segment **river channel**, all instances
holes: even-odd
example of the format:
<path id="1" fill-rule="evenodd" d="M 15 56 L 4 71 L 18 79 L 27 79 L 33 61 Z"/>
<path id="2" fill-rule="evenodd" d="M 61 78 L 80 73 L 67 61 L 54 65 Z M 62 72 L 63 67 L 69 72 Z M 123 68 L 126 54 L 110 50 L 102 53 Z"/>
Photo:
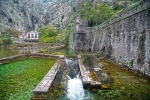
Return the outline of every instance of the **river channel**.
<path id="1" fill-rule="evenodd" d="M 63 91 L 65 92 L 55 100 L 134 100 L 150 100 L 150 80 L 146 78 L 140 74 L 123 67 L 113 62 L 105 60 L 99 60 L 100 63 L 104 65 L 104 66 L 108 73 L 109 71 L 110 76 L 114 79 L 114 83 L 112 85 L 110 89 L 99 89 L 97 93 L 94 93 L 90 91 L 87 89 L 83 89 L 83 86 L 78 66 L 77 59 L 70 58 L 66 58 L 65 60 L 66 64 L 66 70 L 67 70 L 64 76 L 62 77 L 64 78 L 62 82 L 63 84 Z M 15 49 L 9 48 L 0 47 L 0 58 L 2 58 L 14 55 L 19 54 L 19 49 Z M 78 54 L 85 53 L 85 54 L 89 52 L 75 52 L 69 49 L 65 48 L 63 49 L 62 49 L 48 53 L 49 54 L 63 54 L 67 56 L 74 56 Z"/>

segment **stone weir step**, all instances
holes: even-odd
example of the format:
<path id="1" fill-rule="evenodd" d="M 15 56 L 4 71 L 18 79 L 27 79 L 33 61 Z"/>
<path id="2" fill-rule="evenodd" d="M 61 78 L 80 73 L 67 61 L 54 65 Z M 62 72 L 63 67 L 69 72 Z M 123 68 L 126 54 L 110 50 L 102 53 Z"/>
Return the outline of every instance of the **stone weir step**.
<path id="1" fill-rule="evenodd" d="M 52 86 L 53 81 L 55 78 L 58 72 L 60 67 L 61 67 L 61 63 L 60 62 L 62 61 L 58 60 L 57 60 L 55 64 L 53 65 L 49 71 L 42 80 L 36 87 L 33 91 L 33 95 L 32 100 L 40 100 L 38 99 L 42 100 L 46 100 L 48 98 L 48 94 L 51 86 Z"/>
<path id="2" fill-rule="evenodd" d="M 81 73 L 82 81 L 84 88 L 91 86 L 95 86 L 98 87 L 96 86 L 100 87 L 102 83 L 99 81 L 95 81 L 91 78 L 90 73 L 87 69 L 86 71 L 86 69 L 82 62 L 80 58 L 82 57 L 78 56 L 78 61 L 80 72 Z"/>

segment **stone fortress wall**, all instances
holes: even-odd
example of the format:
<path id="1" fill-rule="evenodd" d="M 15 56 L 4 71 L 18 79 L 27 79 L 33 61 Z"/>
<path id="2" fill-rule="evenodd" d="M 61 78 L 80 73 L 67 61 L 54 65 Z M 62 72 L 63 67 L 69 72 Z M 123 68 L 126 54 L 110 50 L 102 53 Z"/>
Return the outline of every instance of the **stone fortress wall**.
<path id="1" fill-rule="evenodd" d="M 131 69 L 139 71 L 146 75 L 150 76 L 150 0 L 143 0 L 137 5 L 131 8 L 124 9 L 123 11 L 107 21 L 97 26 L 93 27 L 92 26 L 92 31 L 93 32 L 84 34 L 74 32 L 73 36 L 72 34 L 73 39 L 71 41 L 70 39 L 70 44 L 74 44 L 69 46 L 75 50 L 90 50 L 94 52 L 97 52 L 100 56 L 104 57 L 111 58 L 119 63 L 129 67 Z M 77 38 L 76 39 L 77 35 L 80 35 L 81 39 Z M 89 41 L 88 43 L 86 42 Z"/>

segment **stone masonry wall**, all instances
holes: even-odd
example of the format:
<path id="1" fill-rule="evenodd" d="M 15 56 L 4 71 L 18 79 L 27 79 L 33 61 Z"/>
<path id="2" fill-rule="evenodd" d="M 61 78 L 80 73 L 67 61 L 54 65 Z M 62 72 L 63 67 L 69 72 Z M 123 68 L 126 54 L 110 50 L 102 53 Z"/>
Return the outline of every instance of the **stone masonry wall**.
<path id="1" fill-rule="evenodd" d="M 98 26 L 93 27 L 92 33 L 94 36 L 92 43 L 91 51 L 92 49 L 92 51 L 100 53 L 101 56 L 106 57 L 110 57 L 117 61 L 118 62 L 128 66 L 129 68 L 142 72 L 142 73 L 147 75 L 150 76 L 150 0 L 143 0 L 143 1 L 139 3 L 139 5 L 129 9 L 129 8 L 125 10 L 121 13 L 112 18 L 104 23 Z"/>
<path id="2" fill-rule="evenodd" d="M 73 27 L 71 34 L 70 35 L 69 46 L 74 50 L 91 50 L 92 40 L 91 40 L 93 37 L 92 33 L 91 35 L 92 31 L 92 27 L 88 27 L 88 22 L 86 21 L 81 20 L 79 15 L 78 17 L 77 15 L 76 20 L 76 22 L 74 26 L 73 24 L 74 29 Z"/>

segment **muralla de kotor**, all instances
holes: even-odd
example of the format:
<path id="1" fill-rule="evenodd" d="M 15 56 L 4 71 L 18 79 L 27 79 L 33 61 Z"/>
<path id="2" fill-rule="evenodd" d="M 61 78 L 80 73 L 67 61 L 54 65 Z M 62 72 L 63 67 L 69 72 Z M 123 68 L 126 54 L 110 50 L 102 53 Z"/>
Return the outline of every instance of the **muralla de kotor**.
<path id="1" fill-rule="evenodd" d="M 0 0 L 0 100 L 150 100 L 150 0 Z"/>

